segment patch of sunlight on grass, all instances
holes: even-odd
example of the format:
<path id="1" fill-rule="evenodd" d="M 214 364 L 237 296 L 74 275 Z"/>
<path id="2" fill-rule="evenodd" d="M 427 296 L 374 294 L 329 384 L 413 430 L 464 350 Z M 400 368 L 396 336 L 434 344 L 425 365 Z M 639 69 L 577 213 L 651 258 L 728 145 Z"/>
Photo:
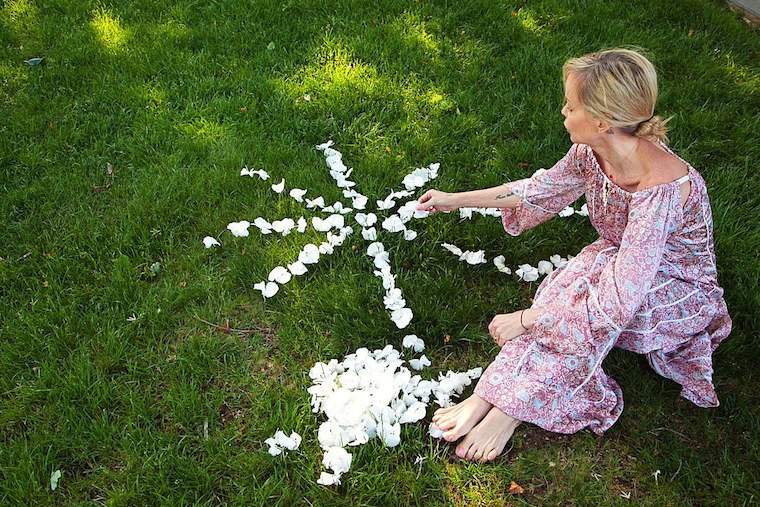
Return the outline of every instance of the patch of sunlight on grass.
<path id="1" fill-rule="evenodd" d="M 285 80 L 280 79 L 276 80 L 276 85 L 292 96 L 299 97 L 306 93 L 331 99 L 347 94 L 372 94 L 381 82 L 380 78 L 376 69 L 370 65 L 355 59 L 348 49 L 338 41 L 331 39 L 325 39 L 313 63 L 307 65 Z"/>
<path id="2" fill-rule="evenodd" d="M 727 73 L 742 90 L 742 91 L 754 94 L 760 93 L 760 74 L 756 71 L 747 66 L 742 65 L 735 62 L 732 55 L 725 58 L 726 62 L 723 67 Z"/>
<path id="3" fill-rule="evenodd" d="M 445 463 L 445 472 L 448 479 L 445 490 L 448 505 L 489 506 L 505 506 L 505 499 L 510 496 L 507 490 L 507 485 L 510 484 L 509 479 L 493 470 L 483 469 L 486 467 L 461 463 Z"/>
<path id="4" fill-rule="evenodd" d="M 179 125 L 178 129 L 183 133 L 190 137 L 195 141 L 203 145 L 210 145 L 218 142 L 229 134 L 227 127 L 219 123 L 202 118 L 187 123 Z"/>
<path id="5" fill-rule="evenodd" d="M 135 94 L 144 102 L 146 109 L 154 110 L 159 109 L 166 105 L 166 100 L 167 96 L 164 90 L 150 83 L 144 83 L 146 84 L 141 84 L 135 87 Z"/>
<path id="6" fill-rule="evenodd" d="M 391 24 L 391 28 L 397 30 L 407 44 L 422 49 L 431 56 L 438 56 L 440 49 L 440 45 L 433 35 L 428 32 L 424 23 L 417 15 L 410 13 L 405 13 L 403 16 L 397 19 Z"/>
<path id="7" fill-rule="evenodd" d="M 0 20 L 4 21 L 7 25 L 15 31 L 21 31 L 27 28 L 34 23 L 38 17 L 38 8 L 29 0 L 10 0 L 0 11 Z"/>
<path id="8" fill-rule="evenodd" d="M 131 35 L 130 31 L 122 26 L 120 20 L 112 15 L 105 9 L 95 11 L 90 22 L 91 27 L 95 32 L 98 40 L 106 52 L 110 54 L 118 54 L 124 50 Z"/>
<path id="9" fill-rule="evenodd" d="M 190 34 L 190 30 L 186 24 L 173 20 L 169 20 L 167 22 L 157 25 L 155 29 L 155 34 L 165 39 L 174 40 L 174 41 L 186 39 Z"/>
<path id="10" fill-rule="evenodd" d="M 535 35 L 540 35 L 543 33 L 543 29 L 538 22 L 536 18 L 530 10 L 525 8 L 520 8 L 516 13 L 516 17 L 519 24 L 523 29 Z"/>

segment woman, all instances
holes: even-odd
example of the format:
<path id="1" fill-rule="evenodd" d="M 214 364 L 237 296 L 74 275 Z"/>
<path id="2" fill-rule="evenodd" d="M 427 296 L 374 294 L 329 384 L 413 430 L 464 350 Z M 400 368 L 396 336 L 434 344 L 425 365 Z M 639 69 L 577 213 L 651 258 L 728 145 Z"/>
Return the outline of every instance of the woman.
<path id="1" fill-rule="evenodd" d="M 702 408 L 719 405 L 712 383 L 712 352 L 731 331 L 731 322 L 717 278 L 710 205 L 704 180 L 697 171 L 667 147 L 665 121 L 653 114 L 658 92 L 656 72 L 650 61 L 634 50 L 612 49 L 569 60 L 563 67 L 565 102 L 562 112 L 573 146 L 554 167 L 533 177 L 478 191 L 451 193 L 430 190 L 419 199 L 418 210 L 449 211 L 462 207 L 501 207 L 504 228 L 513 237 L 551 218 L 585 192 L 590 218 L 600 237 L 565 265 L 548 275 L 539 286 L 531 308 L 494 317 L 488 330 L 502 350 L 484 373 L 470 398 L 452 407 L 437 410 L 433 419 L 449 442 L 465 437 L 455 450 L 459 457 L 476 461 L 491 461 L 501 453 L 517 425 L 525 420 L 553 432 L 572 433 L 587 427 L 599 435 L 615 423 L 624 406 L 619 384 L 605 374 L 600 364 L 613 346 L 644 354 L 655 372 L 682 385 L 681 395 Z"/>

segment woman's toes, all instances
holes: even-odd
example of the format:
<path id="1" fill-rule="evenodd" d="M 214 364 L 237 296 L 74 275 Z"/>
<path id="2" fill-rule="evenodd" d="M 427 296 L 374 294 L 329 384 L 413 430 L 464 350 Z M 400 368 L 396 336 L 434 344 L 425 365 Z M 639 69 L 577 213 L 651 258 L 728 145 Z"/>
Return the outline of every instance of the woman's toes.
<path id="1" fill-rule="evenodd" d="M 458 457 L 463 459 L 465 458 L 470 447 L 471 443 L 466 439 L 466 440 L 459 444 L 457 447 L 455 452 Z"/>
<path id="2" fill-rule="evenodd" d="M 478 451 L 479 450 L 478 446 L 474 443 L 472 444 L 466 454 L 466 459 L 471 461 L 473 460 L 475 455 Z"/>
<path id="3" fill-rule="evenodd" d="M 498 450 L 492 449 L 488 454 L 486 458 L 486 461 L 492 461 L 500 454 L 496 451 Z"/>

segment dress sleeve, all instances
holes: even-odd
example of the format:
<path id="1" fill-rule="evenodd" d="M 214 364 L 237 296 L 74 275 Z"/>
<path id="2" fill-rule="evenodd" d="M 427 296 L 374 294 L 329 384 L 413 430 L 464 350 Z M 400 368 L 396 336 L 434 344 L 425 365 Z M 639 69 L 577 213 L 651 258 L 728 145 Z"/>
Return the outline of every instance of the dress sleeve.
<path id="1" fill-rule="evenodd" d="M 584 193 L 585 187 L 584 159 L 581 158 L 581 145 L 574 144 L 563 158 L 556 163 L 551 169 L 536 174 L 532 177 L 511 182 L 507 184 L 507 190 L 521 199 L 516 208 L 502 208 L 502 221 L 505 229 L 508 234 L 515 236 L 548 220 L 579 198 Z"/>
<path id="2" fill-rule="evenodd" d="M 677 185 L 666 185 L 647 192 L 633 194 L 629 207 L 628 219 L 618 251 L 607 265 L 601 271 L 595 294 L 597 302 L 607 321 L 620 331 L 626 327 L 644 301 L 661 263 L 667 240 L 671 233 L 678 227 L 683 217 L 680 201 L 680 193 Z"/>

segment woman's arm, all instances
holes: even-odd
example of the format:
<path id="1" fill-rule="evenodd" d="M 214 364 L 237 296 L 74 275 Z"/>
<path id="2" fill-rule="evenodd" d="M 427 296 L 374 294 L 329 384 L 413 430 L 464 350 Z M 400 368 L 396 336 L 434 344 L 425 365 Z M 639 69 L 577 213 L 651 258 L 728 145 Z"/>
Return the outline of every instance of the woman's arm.
<path id="1" fill-rule="evenodd" d="M 505 184 L 490 188 L 465 192 L 461 192 L 454 194 L 454 201 L 458 208 L 463 207 L 488 208 L 514 208 L 518 205 L 520 198 L 512 194 Z"/>
<path id="2" fill-rule="evenodd" d="M 479 207 L 487 208 L 491 207 L 500 208 L 515 208 L 520 201 L 519 197 L 512 195 L 505 183 L 495 187 L 479 190 L 455 193 L 448 193 L 435 190 L 429 190 L 419 198 L 419 203 L 417 209 L 431 212 L 440 211 L 452 211 L 464 207 Z"/>

